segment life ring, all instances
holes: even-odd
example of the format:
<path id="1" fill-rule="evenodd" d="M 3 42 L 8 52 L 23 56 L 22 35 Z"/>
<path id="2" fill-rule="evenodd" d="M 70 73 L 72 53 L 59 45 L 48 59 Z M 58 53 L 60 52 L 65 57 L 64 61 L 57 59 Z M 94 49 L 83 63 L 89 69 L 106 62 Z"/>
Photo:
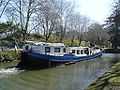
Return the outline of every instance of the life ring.
<path id="1" fill-rule="evenodd" d="M 32 49 L 33 48 L 29 45 L 25 45 L 24 48 L 25 53 L 26 52 L 30 52 Z"/>

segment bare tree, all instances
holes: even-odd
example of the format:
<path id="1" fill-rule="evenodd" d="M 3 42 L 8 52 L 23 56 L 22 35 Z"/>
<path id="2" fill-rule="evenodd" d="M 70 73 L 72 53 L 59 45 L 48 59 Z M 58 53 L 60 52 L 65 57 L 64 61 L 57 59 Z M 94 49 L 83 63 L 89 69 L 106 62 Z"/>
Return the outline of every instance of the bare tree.
<path id="1" fill-rule="evenodd" d="M 11 0 L 11 1 L 8 8 L 6 9 L 6 13 L 8 14 L 6 14 L 9 18 L 10 19 L 15 23 L 19 23 L 21 27 L 19 28 L 21 28 L 21 32 L 23 39 L 23 41 L 27 39 L 28 32 L 31 27 L 30 24 L 31 21 L 30 21 L 32 17 L 33 16 L 34 16 L 35 11 L 36 13 L 37 7 L 38 5 L 36 0 Z"/>
<path id="2" fill-rule="evenodd" d="M 57 36 L 59 36 L 59 42 L 62 42 L 65 36 L 67 28 L 68 19 L 71 14 L 72 13 L 74 8 L 74 3 L 73 5 L 70 1 L 62 0 L 53 0 L 54 2 L 53 3 L 57 12 L 57 13 L 59 16 L 59 21 L 58 25 L 59 23 L 58 27 L 57 32 L 56 30 Z"/>
<path id="3" fill-rule="evenodd" d="M 67 29 L 68 34 L 67 32 L 68 35 L 66 36 L 71 37 L 71 46 L 73 42 L 74 43 L 73 40 L 74 42 L 74 38 L 75 39 L 79 41 L 79 45 L 80 45 L 82 40 L 83 40 L 83 33 L 86 32 L 88 25 L 88 19 L 87 18 L 82 16 L 79 14 L 73 14 L 69 17 L 68 21 L 70 22 L 67 24 L 67 27 L 68 31 Z"/>
<path id="4" fill-rule="evenodd" d="M 87 36 L 87 40 L 91 42 L 92 44 L 97 45 L 104 46 L 108 41 L 110 37 L 106 30 L 102 27 L 102 25 L 95 23 L 91 25 L 90 24 L 89 30 Z"/>
<path id="5" fill-rule="evenodd" d="M 0 18 L 1 18 L 6 9 L 8 5 L 11 0 L 1 0 L 0 3 L 0 10 L 1 8 Z"/>
<path id="6" fill-rule="evenodd" d="M 71 46 L 74 41 L 74 39 L 77 39 L 79 41 L 79 45 L 80 45 L 83 37 L 83 32 L 87 31 L 88 19 L 78 14 L 74 13 L 74 4 L 71 4 L 71 2 L 67 0 L 10 0 L 9 4 L 5 10 L 6 14 L 6 15 L 10 21 L 11 21 L 17 25 L 18 25 L 19 28 L 20 38 L 22 37 L 22 40 L 20 41 L 25 41 L 30 34 L 28 33 L 31 33 L 35 32 L 43 37 L 44 37 L 44 41 L 48 42 L 51 36 L 56 37 L 57 41 L 62 42 L 64 42 L 63 41 L 65 37 L 66 36 L 70 37 L 71 41 Z M 66 35 L 67 34 L 69 35 Z"/>
<path id="7" fill-rule="evenodd" d="M 43 1 L 45 2 L 42 2 L 41 7 L 39 7 L 39 11 L 35 14 L 37 14 L 35 19 L 37 24 L 36 28 L 37 27 L 39 27 L 38 30 L 39 28 L 45 38 L 46 43 L 49 39 L 51 35 L 56 28 L 57 23 L 59 23 L 59 18 L 58 20 L 59 15 L 57 14 L 52 2 L 51 2 L 47 0 Z"/>

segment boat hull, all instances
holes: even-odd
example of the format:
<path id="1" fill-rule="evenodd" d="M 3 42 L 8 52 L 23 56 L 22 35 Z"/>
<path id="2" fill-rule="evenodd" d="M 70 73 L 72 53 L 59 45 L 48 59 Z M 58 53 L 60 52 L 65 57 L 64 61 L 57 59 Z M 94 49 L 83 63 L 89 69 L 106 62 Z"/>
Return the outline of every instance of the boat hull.
<path id="1" fill-rule="evenodd" d="M 21 55 L 21 61 L 18 65 L 18 67 L 27 68 L 32 68 L 30 69 L 37 68 L 45 68 L 52 67 L 65 63 L 65 64 L 69 64 L 81 61 L 90 60 L 101 56 L 102 54 L 102 52 L 99 52 L 95 54 L 86 56 L 78 56 L 80 57 L 71 55 L 58 56 L 54 56 L 43 54 L 34 53 L 22 52 Z"/>

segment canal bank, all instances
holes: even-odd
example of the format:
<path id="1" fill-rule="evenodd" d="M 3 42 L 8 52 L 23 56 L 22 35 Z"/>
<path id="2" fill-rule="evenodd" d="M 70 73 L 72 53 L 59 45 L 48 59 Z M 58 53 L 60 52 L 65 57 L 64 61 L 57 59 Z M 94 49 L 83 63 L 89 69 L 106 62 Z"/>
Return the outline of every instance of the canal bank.
<path id="1" fill-rule="evenodd" d="M 6 63 L 15 61 L 19 61 L 20 59 L 20 53 L 21 53 L 19 49 L 19 51 L 11 50 L 8 50 L 4 51 L 0 51 L 0 63 Z"/>
<path id="2" fill-rule="evenodd" d="M 89 85 L 87 89 L 84 90 L 120 90 L 120 58 L 117 63 L 111 66 L 113 67 L 109 68 L 111 69 L 104 73 L 104 74 L 91 84 Z"/>

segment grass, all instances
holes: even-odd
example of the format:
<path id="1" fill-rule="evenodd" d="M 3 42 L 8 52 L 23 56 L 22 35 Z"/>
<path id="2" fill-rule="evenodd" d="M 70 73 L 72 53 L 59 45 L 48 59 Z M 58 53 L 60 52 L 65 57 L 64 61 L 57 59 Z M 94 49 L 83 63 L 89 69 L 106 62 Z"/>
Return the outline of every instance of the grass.
<path id="1" fill-rule="evenodd" d="M 20 58 L 20 51 L 17 52 L 13 50 L 9 51 L 1 51 L 0 54 L 0 59 L 5 58 L 3 59 L 12 60 L 19 60 Z"/>

